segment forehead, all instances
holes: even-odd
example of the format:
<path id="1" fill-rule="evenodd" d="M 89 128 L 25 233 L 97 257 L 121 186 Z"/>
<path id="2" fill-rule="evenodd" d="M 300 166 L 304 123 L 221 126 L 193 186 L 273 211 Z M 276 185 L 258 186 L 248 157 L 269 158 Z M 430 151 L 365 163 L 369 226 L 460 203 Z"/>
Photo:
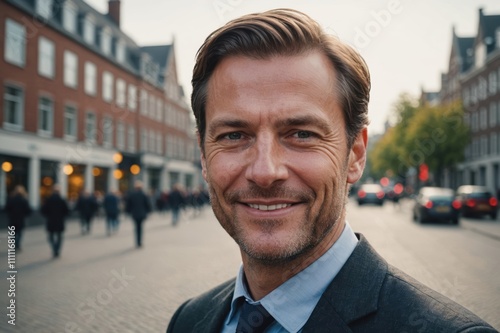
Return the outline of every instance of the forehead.
<path id="1" fill-rule="evenodd" d="M 308 53 L 291 56 L 273 56 L 263 59 L 258 59 L 241 56 L 231 56 L 222 60 L 218 65 L 208 83 L 206 110 L 207 121 L 215 115 L 226 112 L 233 112 L 237 113 L 243 110 L 252 111 L 266 111 L 271 114 L 280 109 L 288 111 L 292 108 L 303 109 L 308 109 L 312 108 L 327 109 L 338 106 L 335 89 L 336 75 L 335 69 L 327 57 L 319 51 L 313 51 Z"/>

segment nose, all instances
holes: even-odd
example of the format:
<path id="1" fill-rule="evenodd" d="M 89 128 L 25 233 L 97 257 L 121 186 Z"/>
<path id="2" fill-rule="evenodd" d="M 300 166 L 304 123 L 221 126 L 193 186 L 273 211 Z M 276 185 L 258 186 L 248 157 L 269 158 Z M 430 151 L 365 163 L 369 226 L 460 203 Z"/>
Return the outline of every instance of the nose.
<path id="1" fill-rule="evenodd" d="M 283 148 L 278 141 L 278 140 L 269 135 L 258 138 L 251 150 L 251 160 L 247 167 L 245 174 L 246 179 L 263 188 L 270 187 L 274 182 L 281 181 L 288 179 L 288 170 L 285 163 Z"/>

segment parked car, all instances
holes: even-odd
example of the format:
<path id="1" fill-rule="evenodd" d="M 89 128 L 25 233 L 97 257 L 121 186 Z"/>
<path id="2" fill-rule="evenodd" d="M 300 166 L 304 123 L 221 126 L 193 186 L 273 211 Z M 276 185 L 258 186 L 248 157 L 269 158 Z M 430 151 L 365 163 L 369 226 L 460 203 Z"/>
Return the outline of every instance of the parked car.
<path id="1" fill-rule="evenodd" d="M 498 201 L 485 186 L 464 185 L 457 188 L 456 198 L 462 203 L 462 216 L 482 216 L 487 215 L 494 219 L 497 217 Z"/>
<path id="2" fill-rule="evenodd" d="M 455 199 L 455 194 L 453 190 L 445 188 L 435 187 L 422 187 L 420 190 L 415 200 L 415 204 L 413 208 L 413 219 L 422 223 L 429 221 L 442 221 L 451 220 L 453 224 L 458 225 L 461 205 L 460 201 Z"/>
<path id="3" fill-rule="evenodd" d="M 377 184 L 364 184 L 360 186 L 360 187 L 357 193 L 357 201 L 360 206 L 364 204 L 369 203 L 376 204 L 382 206 L 384 202 L 385 197 L 385 193 L 382 186 Z"/>

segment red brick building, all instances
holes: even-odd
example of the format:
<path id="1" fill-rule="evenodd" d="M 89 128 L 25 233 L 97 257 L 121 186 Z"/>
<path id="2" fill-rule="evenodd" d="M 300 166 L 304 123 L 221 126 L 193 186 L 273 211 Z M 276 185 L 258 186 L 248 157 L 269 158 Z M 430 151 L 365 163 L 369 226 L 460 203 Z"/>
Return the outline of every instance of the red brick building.
<path id="1" fill-rule="evenodd" d="M 81 190 L 105 192 L 115 188 L 127 191 L 134 179 L 142 179 L 149 190 L 165 190 L 178 181 L 190 189 L 200 183 L 193 124 L 190 110 L 176 76 L 175 44 L 141 47 L 120 30 L 120 0 L 109 0 L 109 13 L 102 14 L 80 0 L 7 0 L 0 2 L 0 81 L 0 95 L 2 99 L 0 117 L 0 208 L 5 202 L 7 193 L 17 184 L 25 185 L 28 190 L 31 206 L 38 207 L 52 184 L 60 183 L 63 195 L 73 200 Z"/>

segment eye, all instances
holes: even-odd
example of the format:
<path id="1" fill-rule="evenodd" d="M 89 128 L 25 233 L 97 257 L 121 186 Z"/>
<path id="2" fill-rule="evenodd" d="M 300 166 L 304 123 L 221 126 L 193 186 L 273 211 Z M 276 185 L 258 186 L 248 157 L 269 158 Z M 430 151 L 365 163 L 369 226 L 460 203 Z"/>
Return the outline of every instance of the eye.
<path id="1" fill-rule="evenodd" d="M 242 134 L 239 132 L 230 132 L 232 133 L 225 134 L 223 137 L 223 139 L 234 140 L 238 140 L 242 138 Z"/>
<path id="2" fill-rule="evenodd" d="M 299 139 L 307 139 L 313 136 L 313 133 L 308 131 L 306 131 L 300 130 L 302 131 L 298 131 L 293 135 Z"/>

